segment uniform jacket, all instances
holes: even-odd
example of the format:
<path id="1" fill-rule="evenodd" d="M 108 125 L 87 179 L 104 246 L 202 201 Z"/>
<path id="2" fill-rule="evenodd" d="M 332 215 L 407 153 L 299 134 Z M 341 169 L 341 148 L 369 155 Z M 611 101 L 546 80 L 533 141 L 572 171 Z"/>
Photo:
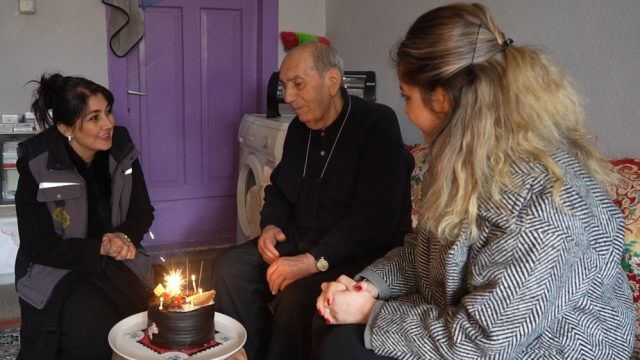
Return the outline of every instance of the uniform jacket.
<path id="1" fill-rule="evenodd" d="M 87 205 L 87 191 L 84 179 L 76 170 L 64 146 L 63 139 L 57 128 L 53 127 L 19 144 L 19 161 L 27 161 L 29 170 L 38 185 L 37 202 L 45 204 L 49 212 L 57 236 L 84 249 L 87 254 L 91 254 L 86 262 L 99 266 L 100 241 L 86 241 L 88 212 Z M 39 310 L 45 307 L 58 281 L 69 272 L 84 265 L 80 262 L 61 267 L 55 260 L 55 241 L 50 244 L 42 244 L 40 251 L 50 250 L 51 256 L 39 254 L 42 261 L 35 262 L 21 246 L 16 261 L 16 279 L 18 296 Z M 112 225 L 116 228 L 127 219 L 133 187 L 133 165 L 139 154 L 124 127 L 114 127 L 113 144 L 109 152 L 109 169 L 112 177 L 111 218 Z M 153 272 L 148 256 L 139 250 L 134 260 L 124 260 L 126 264 L 150 290 L 153 286 Z M 34 199 L 26 199 L 18 191 L 16 198 L 17 207 Z M 19 224 L 22 229 L 32 220 L 28 218 L 18 217 Z M 141 236 L 133 242 L 140 248 Z M 95 268 L 85 268 L 84 270 L 100 270 Z M 29 250 L 35 253 L 39 250 Z"/>

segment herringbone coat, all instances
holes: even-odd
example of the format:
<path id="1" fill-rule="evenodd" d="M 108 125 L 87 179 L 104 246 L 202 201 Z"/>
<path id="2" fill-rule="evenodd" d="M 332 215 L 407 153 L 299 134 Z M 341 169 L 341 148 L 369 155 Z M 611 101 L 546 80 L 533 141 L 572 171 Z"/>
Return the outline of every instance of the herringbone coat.
<path id="1" fill-rule="evenodd" d="M 444 242 L 430 238 L 424 230 L 407 236 L 405 246 L 394 250 L 363 271 L 357 278 L 367 278 L 379 288 L 380 299 L 373 310 L 365 334 L 365 344 L 378 354 L 404 359 L 629 359 L 635 331 L 635 315 L 630 289 L 620 263 L 624 234 L 623 216 L 603 189 L 571 154 L 561 150 L 553 156 L 566 180 L 560 192 L 561 210 L 555 205 L 549 174 L 539 163 L 514 165 L 512 178 L 518 189 L 505 190 L 500 194 L 508 213 L 487 201 L 480 201 L 478 212 L 479 239 L 471 245 L 464 233 L 455 241 Z"/>

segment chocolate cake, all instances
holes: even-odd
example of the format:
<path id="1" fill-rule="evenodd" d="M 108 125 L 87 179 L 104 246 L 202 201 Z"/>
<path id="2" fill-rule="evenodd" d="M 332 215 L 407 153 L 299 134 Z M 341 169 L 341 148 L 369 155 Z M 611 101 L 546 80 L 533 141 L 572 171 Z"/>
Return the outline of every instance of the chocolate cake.
<path id="1" fill-rule="evenodd" d="M 183 311 L 172 309 L 165 307 L 161 310 L 158 304 L 150 305 L 148 309 L 148 321 L 149 333 L 152 344 L 165 349 L 174 349 L 185 350 L 200 347 L 210 342 L 215 337 L 215 326 L 214 322 L 215 310 L 214 303 L 197 307 L 193 310 Z"/>

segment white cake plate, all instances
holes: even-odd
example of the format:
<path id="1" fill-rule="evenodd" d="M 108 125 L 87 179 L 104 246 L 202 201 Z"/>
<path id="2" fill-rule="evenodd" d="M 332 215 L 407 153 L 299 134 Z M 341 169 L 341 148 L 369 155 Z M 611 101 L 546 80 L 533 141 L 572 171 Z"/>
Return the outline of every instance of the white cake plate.
<path id="1" fill-rule="evenodd" d="M 164 360 L 164 357 L 150 349 L 134 341 L 125 337 L 125 335 L 141 330 L 145 329 L 147 325 L 147 312 L 145 311 L 126 318 L 122 320 L 113 327 L 110 332 L 108 338 L 109 343 L 114 352 L 127 359 L 132 360 Z M 233 340 L 188 357 L 188 360 L 220 360 L 225 359 L 241 349 L 247 338 L 246 330 L 238 321 L 226 315 L 216 312 L 215 315 L 215 330 L 234 338 Z M 175 359 L 180 359 L 179 355 L 183 353 L 171 353 L 176 355 Z"/>

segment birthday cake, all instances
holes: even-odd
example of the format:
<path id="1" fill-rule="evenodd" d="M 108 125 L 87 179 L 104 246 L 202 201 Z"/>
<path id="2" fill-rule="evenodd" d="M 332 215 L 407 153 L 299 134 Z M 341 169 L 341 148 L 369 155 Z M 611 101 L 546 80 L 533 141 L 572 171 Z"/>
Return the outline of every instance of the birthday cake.
<path id="1" fill-rule="evenodd" d="M 148 308 L 148 334 L 152 344 L 164 349 L 172 349 L 185 350 L 200 347 L 212 341 L 215 336 L 215 324 L 214 320 L 215 310 L 213 299 L 215 295 L 215 290 L 204 292 L 183 292 L 179 286 L 171 285 L 169 279 L 166 290 L 161 284 L 154 291 L 158 297 Z M 166 279 L 176 275 L 175 274 L 164 278 Z M 179 270 L 177 276 L 179 277 Z"/>

